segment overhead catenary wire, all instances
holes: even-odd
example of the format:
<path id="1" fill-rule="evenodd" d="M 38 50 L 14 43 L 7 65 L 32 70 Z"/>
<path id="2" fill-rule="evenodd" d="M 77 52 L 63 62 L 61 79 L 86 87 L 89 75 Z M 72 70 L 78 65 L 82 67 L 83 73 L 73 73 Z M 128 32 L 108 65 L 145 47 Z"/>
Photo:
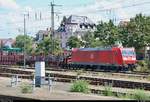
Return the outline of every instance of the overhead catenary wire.
<path id="1" fill-rule="evenodd" d="M 96 10 L 95 14 L 97 12 L 105 12 L 103 11 L 108 12 L 110 9 L 112 13 L 113 10 L 122 9 L 124 9 L 132 7 L 138 7 L 143 5 L 147 5 L 150 4 L 150 1 L 146 1 L 148 2 L 133 3 L 135 4 L 126 5 L 121 7 L 114 7 L 106 9 L 102 9 Z M 49 20 L 50 20 L 50 15 L 49 17 L 45 17 L 45 19 L 43 14 L 42 16 L 42 12 L 41 14 L 42 18 L 41 16 L 42 19 L 36 20 L 34 19 L 30 20 L 26 20 L 31 23 L 33 22 L 37 23 L 35 22 L 43 22 Z M 117 18 L 113 17 L 115 18 L 111 17 L 116 21 L 119 20 L 117 21 L 122 20 L 129 19 L 131 18 Z M 7 24 L 20 24 L 18 23 L 22 24 L 23 22 L 24 21 L 20 21 L 16 22 L 11 22 Z M 143 12 L 147 14 L 148 12 L 149 11 L 150 11 L 150 10 L 143 10 L 144 11 L 139 11 L 139 13 L 143 13 Z M 60 15 L 58 17 L 56 13 L 56 17 L 57 17 L 59 21 L 60 17 L 64 17 Z M 32 27 L 35 27 L 36 25 L 35 26 L 33 25 Z M 1 31 L 5 30 L 3 29 L 1 30 L 0 31 Z M 40 25 L 38 28 L 40 29 Z M 48 12 L 47 10 L 46 12 Z M 90 11 L 89 13 L 91 13 Z M 120 1 L 121 3 L 121 0 Z M 31 18 L 31 15 L 30 16 Z"/>
<path id="2" fill-rule="evenodd" d="M 128 5 L 120 7 L 114 7 L 106 9 L 101 9 L 97 10 L 97 11 L 101 12 L 114 9 L 114 10 L 117 9 L 122 9 L 132 7 L 144 5 L 146 4 L 146 5 L 150 4 L 150 1 L 147 2 L 137 3 L 136 4 Z"/>
<path id="3" fill-rule="evenodd" d="M 115 9 L 127 8 L 132 7 L 138 6 L 146 4 L 150 4 L 150 2 L 141 2 L 143 3 L 138 3 L 130 5 L 122 6 L 123 7 L 118 7 L 106 9 L 100 9 L 95 12 L 105 12 L 103 11 L 107 12 L 109 11 L 109 12 Z M 37 20 L 39 19 L 34 20 L 30 20 L 30 22 L 38 22 L 39 21 L 40 23 L 41 20 L 45 21 L 43 20 L 49 20 L 50 18 L 50 16 L 48 17 L 41 19 Z M 17 21 L 19 22 L 14 22 L 17 23 L 23 23 L 23 21 Z M 34 14 L 37 16 L 37 13 Z M 42 16 L 42 13 L 39 15 Z M 56 15 L 58 18 L 57 14 Z M 59 17 L 60 19 L 60 14 Z M 89 13 L 91 13 L 90 11 Z M 121 2 L 121 1 L 120 0 L 120 2 Z"/>

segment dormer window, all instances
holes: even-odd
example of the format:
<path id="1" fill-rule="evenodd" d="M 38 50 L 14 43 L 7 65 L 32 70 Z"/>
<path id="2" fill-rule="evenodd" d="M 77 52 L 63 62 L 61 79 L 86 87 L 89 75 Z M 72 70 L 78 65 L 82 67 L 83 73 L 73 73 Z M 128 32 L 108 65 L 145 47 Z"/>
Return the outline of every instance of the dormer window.
<path id="1" fill-rule="evenodd" d="M 82 30 L 82 26 L 84 25 L 80 24 L 80 27 Z"/>
<path id="2" fill-rule="evenodd" d="M 86 29 L 88 29 L 88 25 L 86 24 L 84 25 Z"/>

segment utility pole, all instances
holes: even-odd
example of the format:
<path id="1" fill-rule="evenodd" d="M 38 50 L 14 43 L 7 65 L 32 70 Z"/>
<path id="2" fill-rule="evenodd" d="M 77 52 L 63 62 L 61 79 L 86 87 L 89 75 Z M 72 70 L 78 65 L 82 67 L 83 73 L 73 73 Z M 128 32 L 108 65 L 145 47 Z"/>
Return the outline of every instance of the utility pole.
<path id="1" fill-rule="evenodd" d="M 25 46 L 26 40 L 25 36 L 26 34 L 26 20 L 25 16 L 27 15 L 24 14 L 24 69 L 26 69 L 26 51 L 25 50 L 26 50 Z"/>
<path id="2" fill-rule="evenodd" d="M 28 14 L 24 14 L 24 69 L 26 69 L 26 16 L 29 16 L 29 12 Z"/>
<path id="3" fill-rule="evenodd" d="M 50 35 L 52 42 L 52 54 L 53 52 L 55 47 L 54 43 L 54 39 L 53 41 L 55 35 L 54 32 L 55 34 L 54 29 L 55 24 L 54 21 L 54 13 L 55 15 L 54 8 L 56 6 L 61 6 L 63 5 L 58 5 L 54 4 L 54 0 L 53 3 L 52 1 L 50 5 L 51 7 L 51 35 Z"/>
<path id="4" fill-rule="evenodd" d="M 53 41 L 54 33 L 54 5 L 51 1 L 51 38 Z"/>

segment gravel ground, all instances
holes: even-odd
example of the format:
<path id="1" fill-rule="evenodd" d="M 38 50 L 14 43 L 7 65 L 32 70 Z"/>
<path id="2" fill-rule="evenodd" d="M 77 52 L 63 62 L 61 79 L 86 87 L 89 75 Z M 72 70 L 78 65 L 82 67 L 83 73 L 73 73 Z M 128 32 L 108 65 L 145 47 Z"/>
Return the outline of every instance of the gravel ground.
<path id="1" fill-rule="evenodd" d="M 123 100 L 115 97 L 100 96 L 100 95 L 89 94 L 75 93 L 69 92 L 70 86 L 72 84 L 67 83 L 53 82 L 53 85 L 50 92 L 48 89 L 48 86 L 44 86 L 41 88 L 35 88 L 35 91 L 33 93 L 29 94 L 25 94 L 21 93 L 20 85 L 24 82 L 31 83 L 31 81 L 29 80 L 21 80 L 23 81 L 19 83 L 18 86 L 11 87 L 10 84 L 10 80 L 12 79 L 8 78 L 0 77 L 0 95 L 13 96 L 17 97 L 30 98 L 38 100 Z"/>

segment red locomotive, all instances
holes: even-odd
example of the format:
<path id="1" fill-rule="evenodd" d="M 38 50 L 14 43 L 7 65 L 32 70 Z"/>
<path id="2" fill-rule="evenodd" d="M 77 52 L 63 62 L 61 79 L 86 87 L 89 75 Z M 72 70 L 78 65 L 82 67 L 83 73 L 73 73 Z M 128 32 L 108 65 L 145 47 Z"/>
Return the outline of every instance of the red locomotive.
<path id="1" fill-rule="evenodd" d="M 136 60 L 136 56 L 134 48 L 123 48 L 113 47 L 111 48 L 85 48 L 73 49 L 71 54 L 70 55 L 66 60 L 66 64 L 63 67 L 71 68 L 69 67 L 76 68 L 82 68 L 86 69 L 89 68 L 93 70 L 108 70 L 106 71 L 113 70 L 120 71 L 124 70 L 128 70 L 131 69 L 132 71 L 135 66 Z"/>

